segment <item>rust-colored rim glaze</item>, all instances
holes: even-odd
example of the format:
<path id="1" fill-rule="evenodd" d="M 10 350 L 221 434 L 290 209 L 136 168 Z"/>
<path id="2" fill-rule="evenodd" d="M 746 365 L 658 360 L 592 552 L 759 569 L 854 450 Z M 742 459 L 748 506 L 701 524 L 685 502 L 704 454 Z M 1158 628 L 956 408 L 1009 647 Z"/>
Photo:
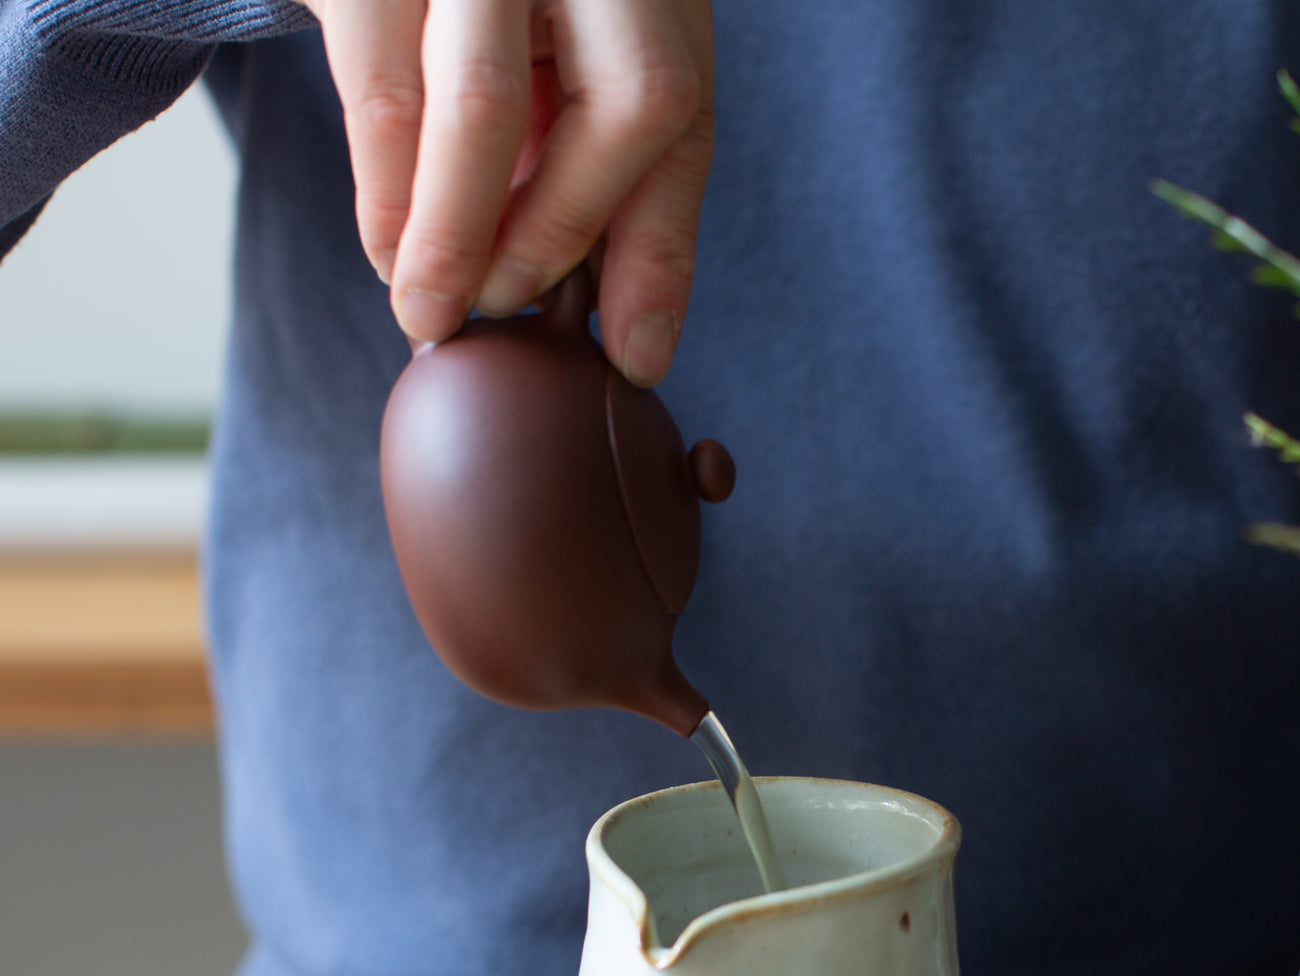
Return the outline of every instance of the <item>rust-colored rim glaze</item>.
<path id="1" fill-rule="evenodd" d="M 721 790 L 721 784 L 715 780 L 671 787 L 630 799 L 612 808 L 593 825 L 586 840 L 586 855 L 591 869 L 626 904 L 639 925 L 639 950 L 646 963 L 659 971 L 673 966 L 707 931 L 725 922 L 740 921 L 766 915 L 811 913 L 837 901 L 883 891 L 919 876 L 936 864 L 954 858 L 963 837 L 958 819 L 946 808 L 918 794 L 884 785 L 814 777 L 762 776 L 753 778 L 757 784 L 796 783 L 811 786 L 820 784 L 880 791 L 905 803 L 939 831 L 933 843 L 923 851 L 887 865 L 829 880 L 750 897 L 712 908 L 689 922 L 671 946 L 656 945 L 651 926 L 648 900 L 630 876 L 618 866 L 604 848 L 603 837 L 629 815 L 661 801 L 694 793 Z"/>

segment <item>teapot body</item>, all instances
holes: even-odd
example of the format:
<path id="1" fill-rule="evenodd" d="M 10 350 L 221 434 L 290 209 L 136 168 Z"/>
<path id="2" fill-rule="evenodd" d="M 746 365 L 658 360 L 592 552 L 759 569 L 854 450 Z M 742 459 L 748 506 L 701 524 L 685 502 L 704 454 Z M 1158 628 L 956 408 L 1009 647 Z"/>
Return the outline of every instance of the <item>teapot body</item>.
<path id="1" fill-rule="evenodd" d="M 608 441 L 604 390 L 608 369 L 597 346 L 581 336 L 553 333 L 537 324 L 478 322 L 444 344 L 418 351 L 391 395 L 381 445 L 385 498 L 395 552 L 417 615 L 435 650 L 465 684 L 505 704 L 545 709 L 598 704 L 625 675 L 668 648 L 675 617 L 657 605 L 631 541 Z"/>
<path id="2" fill-rule="evenodd" d="M 706 439 L 688 453 L 669 413 L 653 391 L 633 388 L 609 363 L 587 330 L 585 298 L 574 284 L 543 314 L 468 323 L 450 340 L 417 350 L 390 394 L 381 430 L 381 482 L 395 556 L 416 616 L 435 651 L 462 682 L 489 698 L 512 706 L 542 709 L 606 706 L 633 710 L 688 736 L 708 710 L 708 703 L 682 676 L 672 655 L 672 631 L 693 587 L 700 549 L 700 499 L 719 501 L 730 492 L 735 470 L 723 447 Z"/>
<path id="3" fill-rule="evenodd" d="M 790 888 L 766 895 L 723 792 L 716 782 L 678 787 L 626 802 L 599 820 L 586 841 L 592 888 L 580 976 L 633 976 L 667 972 L 679 976 L 902 976 L 954 976 L 958 973 L 952 874 L 961 829 L 951 814 L 926 799 L 886 787 L 826 780 L 769 777 L 756 780 Z"/>

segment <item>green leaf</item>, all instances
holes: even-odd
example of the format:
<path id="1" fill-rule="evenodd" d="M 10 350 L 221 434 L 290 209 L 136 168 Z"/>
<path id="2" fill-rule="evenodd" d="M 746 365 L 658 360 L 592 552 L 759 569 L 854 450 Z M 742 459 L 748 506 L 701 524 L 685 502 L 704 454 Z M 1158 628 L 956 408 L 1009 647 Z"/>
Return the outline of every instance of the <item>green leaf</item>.
<path id="1" fill-rule="evenodd" d="M 1300 443 L 1278 428 L 1270 424 L 1254 413 L 1246 413 L 1243 419 L 1249 431 L 1252 443 L 1255 446 L 1272 448 L 1278 452 L 1280 460 L 1289 464 L 1300 464 Z"/>
<path id="2" fill-rule="evenodd" d="M 1248 253 L 1246 247 L 1239 241 L 1220 230 L 1215 230 L 1210 239 L 1211 246 L 1218 250 L 1231 253 Z"/>
<path id="3" fill-rule="evenodd" d="M 1295 555 L 1300 555 L 1300 527 L 1276 523 L 1254 523 L 1247 526 L 1245 533 L 1246 540 L 1254 544 L 1266 546 Z"/>
<path id="4" fill-rule="evenodd" d="M 1295 112 L 1300 116 L 1300 89 L 1286 70 L 1282 69 L 1278 73 L 1277 77 L 1280 91 Z"/>
<path id="5" fill-rule="evenodd" d="M 1174 206 L 1182 216 L 1210 224 L 1209 218 L 1217 207 L 1204 198 L 1163 179 L 1155 179 L 1148 185 L 1154 194 Z"/>
<path id="6" fill-rule="evenodd" d="M 1260 285 L 1289 291 L 1300 296 L 1300 281 L 1274 266 L 1262 264 L 1256 266 L 1252 271 L 1250 277 L 1253 282 Z"/>
<path id="7" fill-rule="evenodd" d="M 1149 185 L 1153 193 L 1173 205 L 1182 215 L 1207 225 L 1215 232 L 1212 241 L 1217 247 L 1248 253 L 1276 269 L 1289 279 L 1300 282 L 1300 259 L 1276 246 L 1256 229 L 1206 198 L 1166 181 L 1157 179 Z"/>

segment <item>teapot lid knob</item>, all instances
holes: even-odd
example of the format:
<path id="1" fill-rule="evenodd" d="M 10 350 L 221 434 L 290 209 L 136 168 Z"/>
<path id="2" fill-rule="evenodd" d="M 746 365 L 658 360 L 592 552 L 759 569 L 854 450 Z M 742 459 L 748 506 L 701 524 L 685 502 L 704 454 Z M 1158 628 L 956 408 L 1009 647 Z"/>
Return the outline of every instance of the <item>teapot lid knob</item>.
<path id="1" fill-rule="evenodd" d="M 713 439 L 703 439 L 692 447 L 688 456 L 691 478 L 696 494 L 703 500 L 710 503 L 720 503 L 729 498 L 735 486 L 736 470 L 734 461 L 725 447 Z"/>
<path id="2" fill-rule="evenodd" d="M 592 308 L 592 284 L 590 272 L 584 263 L 580 263 L 538 302 L 542 309 L 541 320 L 555 333 L 564 334 L 585 335 Z"/>

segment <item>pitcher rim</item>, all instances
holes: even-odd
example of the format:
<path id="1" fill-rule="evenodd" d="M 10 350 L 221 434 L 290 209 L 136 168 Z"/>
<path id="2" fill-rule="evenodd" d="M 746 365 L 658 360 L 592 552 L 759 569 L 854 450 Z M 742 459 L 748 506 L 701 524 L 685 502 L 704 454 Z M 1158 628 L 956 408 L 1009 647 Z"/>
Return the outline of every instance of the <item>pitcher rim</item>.
<path id="1" fill-rule="evenodd" d="M 809 911 L 836 899 L 882 891 L 910 880 L 936 862 L 953 859 L 960 845 L 962 832 L 957 818 L 941 804 L 910 791 L 879 784 L 830 778 L 779 776 L 754 776 L 756 784 L 781 782 L 837 785 L 881 791 L 906 799 L 936 815 L 941 825 L 938 838 L 926 850 L 890 864 L 832 879 L 756 895 L 714 907 L 692 920 L 669 947 L 656 945 L 648 902 L 644 893 L 603 847 L 602 838 L 606 831 L 632 808 L 647 805 L 666 794 L 720 790 L 722 785 L 716 780 L 677 785 L 625 800 L 602 815 L 589 831 L 585 847 L 589 868 L 623 901 L 638 921 L 640 953 L 648 965 L 660 970 L 673 966 L 704 933 L 724 921 L 744 919 L 782 911 Z"/>

